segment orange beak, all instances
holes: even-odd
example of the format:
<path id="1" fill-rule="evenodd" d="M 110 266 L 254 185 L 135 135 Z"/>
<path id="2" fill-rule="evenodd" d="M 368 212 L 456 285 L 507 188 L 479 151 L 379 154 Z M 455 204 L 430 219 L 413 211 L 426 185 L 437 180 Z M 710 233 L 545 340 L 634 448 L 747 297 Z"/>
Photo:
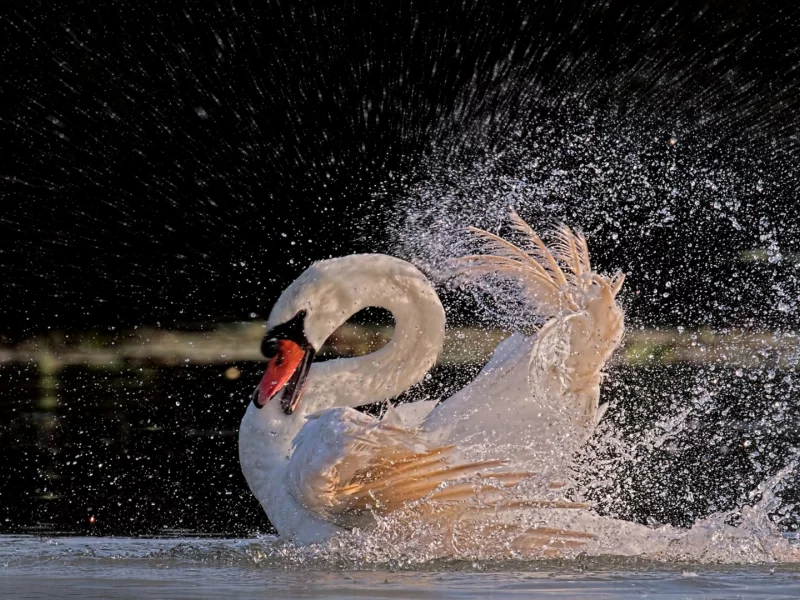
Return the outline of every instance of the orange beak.
<path id="1" fill-rule="evenodd" d="M 303 348 L 295 342 L 287 339 L 280 339 L 277 343 L 277 350 L 274 355 L 269 361 L 264 375 L 258 387 L 256 405 L 260 408 L 286 387 L 281 404 L 285 414 L 291 414 L 297 407 L 314 354 L 312 347 Z"/>

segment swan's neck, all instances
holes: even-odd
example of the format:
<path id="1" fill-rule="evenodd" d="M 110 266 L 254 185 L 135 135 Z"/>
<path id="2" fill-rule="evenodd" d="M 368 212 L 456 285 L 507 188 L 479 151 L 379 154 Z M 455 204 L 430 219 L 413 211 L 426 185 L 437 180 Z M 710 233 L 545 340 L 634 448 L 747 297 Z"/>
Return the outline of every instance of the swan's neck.
<path id="1" fill-rule="evenodd" d="M 286 415 L 281 408 L 279 401 L 270 401 L 260 410 L 251 401 L 240 426 L 239 441 L 240 463 L 249 485 L 258 498 L 262 499 L 264 492 L 257 489 L 260 485 L 281 481 L 283 472 L 287 467 L 291 452 L 292 441 L 304 424 L 308 411 L 301 409 L 291 415 Z"/>
<path id="2" fill-rule="evenodd" d="M 257 497 L 261 499 L 280 487 L 274 487 L 285 471 L 292 448 L 292 441 L 303 426 L 307 415 L 334 406 L 358 406 L 388 399 L 401 393 L 422 379 L 435 361 L 442 348 L 445 323 L 444 310 L 430 282 L 413 266 L 397 259 L 379 255 L 359 255 L 325 262 L 315 271 L 309 269 L 307 277 L 316 285 L 313 308 L 309 310 L 310 325 L 318 346 L 351 316 L 365 307 L 379 307 L 389 310 L 395 319 L 395 329 L 391 340 L 380 350 L 361 357 L 333 360 L 312 365 L 298 408 L 292 415 L 285 415 L 280 406 L 280 395 L 273 398 L 260 410 L 250 403 L 240 430 L 240 457 L 243 471 Z M 283 294 L 292 298 L 291 289 Z M 267 488 L 257 491 L 264 484 Z"/>
<path id="3" fill-rule="evenodd" d="M 394 333 L 390 341 L 380 350 L 360 357 L 336 359 L 314 364 L 311 369 L 301 404 L 306 403 L 307 413 L 334 406 L 359 406 L 388 399 L 400 394 L 421 380 L 434 364 L 442 348 L 445 326 L 445 315 L 439 299 L 429 282 L 421 276 L 417 278 L 384 276 L 373 278 L 370 285 L 362 288 L 364 292 L 352 314 L 365 307 L 381 307 L 392 313 L 395 321 Z"/>

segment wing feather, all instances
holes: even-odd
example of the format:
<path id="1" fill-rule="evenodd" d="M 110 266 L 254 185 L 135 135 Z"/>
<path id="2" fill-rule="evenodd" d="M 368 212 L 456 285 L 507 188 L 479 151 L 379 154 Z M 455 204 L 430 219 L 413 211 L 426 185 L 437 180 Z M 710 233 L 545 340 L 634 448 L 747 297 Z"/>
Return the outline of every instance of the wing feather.
<path id="1" fill-rule="evenodd" d="M 511 229 L 523 238 L 528 246 L 526 250 L 497 235 L 475 227 L 468 227 L 467 230 L 479 238 L 486 252 L 452 259 L 456 276 L 468 279 L 496 275 L 515 277 L 524 284 L 528 294 L 544 317 L 557 316 L 564 306 L 571 312 L 578 312 L 583 307 L 582 296 L 586 295 L 594 280 L 587 241 L 581 232 L 574 232 L 564 224 L 557 227 L 553 233 L 554 242 L 548 247 L 529 225 L 510 207 L 509 214 Z M 622 278 L 617 276 L 610 281 L 614 297 L 619 290 Z M 560 264 L 566 265 L 566 273 Z"/>
<path id="2" fill-rule="evenodd" d="M 554 232 L 555 241 L 553 247 L 555 251 L 554 256 L 566 264 L 573 275 L 576 283 L 580 282 L 582 276 L 584 271 L 584 261 L 579 250 L 576 241 L 576 237 L 568 227 L 562 224 Z"/>
<path id="3" fill-rule="evenodd" d="M 508 258 L 537 272 L 546 280 L 551 281 L 555 286 L 556 283 L 546 269 L 532 256 L 510 242 L 501 237 L 484 230 L 474 227 L 467 227 L 467 231 L 471 232 L 482 241 L 486 250 L 494 253 L 498 256 Z"/>
<path id="4" fill-rule="evenodd" d="M 511 509 L 524 507 L 585 508 L 585 504 L 571 502 L 561 499 L 523 499 L 506 493 L 537 474 L 525 471 L 503 471 L 507 461 L 500 459 L 465 462 L 458 462 L 455 447 L 426 445 L 422 432 L 389 424 L 349 408 L 336 408 L 320 412 L 308 421 L 297 437 L 289 468 L 289 492 L 305 507 L 333 522 L 346 527 L 361 524 L 366 516 L 388 514 L 418 502 L 447 506 L 490 505 Z M 546 489 L 557 489 L 561 484 L 555 483 Z"/>
<path id="5" fill-rule="evenodd" d="M 624 315 L 616 299 L 624 280 L 624 275 L 619 273 L 610 278 L 593 272 L 587 240 L 583 234 L 562 224 L 552 233 L 552 242 L 548 247 L 535 232 L 512 208 L 509 212 L 510 228 L 522 242 L 524 250 L 508 241 L 480 230 L 470 229 L 484 240 L 491 240 L 484 247 L 485 253 L 454 259 L 458 276 L 468 280 L 496 275 L 517 280 L 523 289 L 526 297 L 541 316 L 551 319 L 539 330 L 538 339 L 544 339 L 549 324 L 558 320 L 565 326 L 558 330 L 568 346 L 568 352 L 534 356 L 526 368 L 536 367 L 545 379 L 552 372 L 562 373 L 567 397 L 553 402 L 564 402 L 575 408 L 574 423 L 596 424 L 598 420 L 600 386 L 603 368 L 621 342 L 624 331 Z M 563 391 L 555 387 L 552 392 L 555 397 Z M 541 269 L 532 268 L 529 264 L 537 264 Z M 523 260 L 522 255 L 529 256 L 529 261 Z M 502 247 L 502 253 L 495 252 Z"/>
<path id="6" fill-rule="evenodd" d="M 531 246 L 533 255 L 544 261 L 548 269 L 552 274 L 557 285 L 562 286 L 568 283 L 566 277 L 557 261 L 546 245 L 530 226 L 522 219 L 514 209 L 510 207 L 509 211 L 512 230 L 523 235 Z"/>

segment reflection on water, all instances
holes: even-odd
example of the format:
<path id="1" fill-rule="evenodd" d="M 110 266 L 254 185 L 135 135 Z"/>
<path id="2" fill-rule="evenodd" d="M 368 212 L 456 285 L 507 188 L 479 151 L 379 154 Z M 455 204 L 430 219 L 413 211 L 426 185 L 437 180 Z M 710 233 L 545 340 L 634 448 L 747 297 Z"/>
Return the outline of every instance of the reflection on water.
<path id="1" fill-rule="evenodd" d="M 211 535 L 242 536 L 271 531 L 265 515 L 247 489 L 238 465 L 237 430 L 245 405 L 264 368 L 257 362 L 167 366 L 139 361 L 112 367 L 67 365 L 54 374 L 42 373 L 34 363 L 7 363 L 0 366 L 0 532 L 58 532 L 127 535 Z M 616 365 L 605 386 L 603 396 L 614 404 L 606 418 L 619 434 L 610 445 L 601 438 L 584 460 L 589 493 L 602 512 L 646 523 L 669 523 L 686 526 L 708 514 L 741 506 L 758 484 L 787 463 L 792 449 L 800 446 L 799 407 L 790 401 L 793 371 L 750 370 L 653 362 Z M 474 376 L 476 364 L 438 365 L 432 376 L 406 395 L 413 397 L 446 397 Z M 784 530 L 796 528 L 795 485 L 783 491 L 783 508 L 776 509 L 775 519 Z"/>

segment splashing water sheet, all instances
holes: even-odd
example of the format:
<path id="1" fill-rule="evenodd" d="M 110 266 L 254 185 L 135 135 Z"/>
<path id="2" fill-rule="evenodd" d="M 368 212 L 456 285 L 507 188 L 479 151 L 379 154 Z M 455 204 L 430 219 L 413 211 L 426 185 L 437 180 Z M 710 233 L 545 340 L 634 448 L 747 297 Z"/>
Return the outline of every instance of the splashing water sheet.
<path id="1" fill-rule="evenodd" d="M 4 160 L 0 168 L 0 276 L 5 283 L 0 308 L 0 596 L 84 598 L 799 598 L 800 594 L 798 303 L 800 299 L 800 181 L 797 176 L 800 103 L 800 13 L 793 2 L 595 2 L 238 2 L 164 6 L 127 0 L 110 7 L 31 7 L 2 16 L 10 60 L 0 76 L 11 104 L 0 118 Z M 626 338 L 612 359 L 600 390 L 605 412 L 591 440 L 552 459 L 560 468 L 529 482 L 536 495 L 557 480 L 553 498 L 587 503 L 582 511 L 529 508 L 487 523 L 440 526 L 417 518 L 425 501 L 319 544 L 301 548 L 275 537 L 235 464 L 235 430 L 262 365 L 235 345 L 197 350 L 222 327 L 262 323 L 280 292 L 313 260 L 358 252 L 383 252 L 409 260 L 433 280 L 447 310 L 451 357 L 475 356 L 467 331 L 499 339 L 515 330 L 531 335 L 543 321 L 512 280 L 488 277 L 469 284 L 454 276 L 452 259 L 476 252 L 468 225 L 506 236 L 509 206 L 541 233 L 564 223 L 585 233 L 597 270 L 625 273 Z M 443 362 L 398 401 L 445 399 L 476 374 L 486 357 Z M 519 552 L 509 540 L 530 529 L 580 531 L 586 536 L 557 554 Z M 472 458 L 505 457 L 524 469 L 524 450 L 508 439 L 502 446 L 463 448 Z M 168 345 L 190 332 L 191 359 Z M 124 350 L 131 339 L 144 350 Z"/>

